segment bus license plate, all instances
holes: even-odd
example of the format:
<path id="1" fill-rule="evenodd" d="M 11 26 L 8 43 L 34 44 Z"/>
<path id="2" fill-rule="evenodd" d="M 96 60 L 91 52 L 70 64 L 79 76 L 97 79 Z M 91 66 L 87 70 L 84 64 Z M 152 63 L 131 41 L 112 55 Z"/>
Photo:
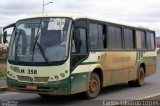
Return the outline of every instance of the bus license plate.
<path id="1" fill-rule="evenodd" d="M 36 90 L 37 88 L 37 86 L 33 85 L 27 85 L 26 88 L 30 90 Z"/>

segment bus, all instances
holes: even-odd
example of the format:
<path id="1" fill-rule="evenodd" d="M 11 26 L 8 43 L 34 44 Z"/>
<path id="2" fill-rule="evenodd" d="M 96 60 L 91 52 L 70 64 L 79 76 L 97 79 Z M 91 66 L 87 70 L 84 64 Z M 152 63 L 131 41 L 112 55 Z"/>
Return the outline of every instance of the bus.
<path id="1" fill-rule="evenodd" d="M 85 97 L 89 99 L 96 98 L 100 92 L 101 88 L 107 86 L 120 83 L 127 83 L 131 86 L 143 86 L 145 78 L 155 73 L 156 73 L 156 52 L 155 31 L 150 29 L 134 26 L 112 21 L 108 21 L 96 18 L 81 15 L 71 14 L 44 14 L 42 15 L 36 15 L 28 17 L 21 19 L 14 23 L 4 28 L 4 36 L 8 35 L 5 29 L 10 27 L 14 27 L 11 37 L 8 54 L 7 65 L 7 82 L 9 90 L 19 92 L 36 93 L 43 97 L 47 97 L 49 95 L 69 95 L 77 93 L 81 93 L 85 95 Z"/>

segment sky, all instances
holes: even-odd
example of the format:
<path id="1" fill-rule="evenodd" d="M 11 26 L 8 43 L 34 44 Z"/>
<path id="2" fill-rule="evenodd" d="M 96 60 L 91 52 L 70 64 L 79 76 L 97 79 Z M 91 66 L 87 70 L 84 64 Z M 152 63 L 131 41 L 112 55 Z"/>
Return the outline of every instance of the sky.
<path id="1" fill-rule="evenodd" d="M 160 0 L 44 0 L 46 2 L 44 3 L 52 2 L 54 2 L 45 6 L 45 13 L 61 13 L 59 12 L 66 13 L 75 13 L 87 15 L 91 16 L 95 16 L 97 17 L 110 19 L 123 22 L 132 24 L 145 27 L 150 28 L 155 30 L 157 36 L 160 36 Z M 17 20 L 30 15 L 38 14 L 42 13 L 42 2 L 43 0 L 0 0 L 0 28 L 2 25 L 2 27 L 12 23 L 16 22 Z"/>

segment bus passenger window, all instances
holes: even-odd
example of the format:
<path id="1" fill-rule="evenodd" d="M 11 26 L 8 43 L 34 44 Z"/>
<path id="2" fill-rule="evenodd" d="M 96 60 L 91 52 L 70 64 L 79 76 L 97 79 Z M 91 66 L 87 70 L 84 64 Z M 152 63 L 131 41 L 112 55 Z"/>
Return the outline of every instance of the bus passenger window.
<path id="1" fill-rule="evenodd" d="M 144 31 L 143 31 L 136 31 L 136 37 L 137 45 L 137 49 L 146 49 L 146 43 L 145 36 L 146 38 L 145 33 Z"/>
<path id="2" fill-rule="evenodd" d="M 98 25 L 98 37 L 99 45 L 99 49 L 103 49 L 104 47 L 104 39 L 105 41 L 104 36 L 105 36 L 103 30 L 103 26 L 102 25 Z"/>
<path id="3" fill-rule="evenodd" d="M 108 45 L 110 49 L 122 49 L 122 32 L 120 27 L 110 26 L 108 28 Z"/>
<path id="4" fill-rule="evenodd" d="M 147 32 L 147 43 L 146 41 L 147 45 L 147 49 L 150 50 L 154 50 L 155 46 L 154 41 L 155 43 L 154 34 L 150 32 Z"/>
<path id="5" fill-rule="evenodd" d="M 89 30 L 90 44 L 90 49 L 98 49 L 99 48 L 98 35 L 98 28 L 97 24 L 89 24 Z"/>
<path id="6" fill-rule="evenodd" d="M 91 50 L 96 49 L 101 49 L 106 48 L 106 35 L 105 26 L 103 25 L 93 24 L 89 24 L 89 30 L 90 44 L 90 48 Z"/>
<path id="7" fill-rule="evenodd" d="M 126 50 L 131 50 L 135 48 L 134 45 L 134 35 L 133 30 L 125 28 L 124 31 L 124 45 Z"/>

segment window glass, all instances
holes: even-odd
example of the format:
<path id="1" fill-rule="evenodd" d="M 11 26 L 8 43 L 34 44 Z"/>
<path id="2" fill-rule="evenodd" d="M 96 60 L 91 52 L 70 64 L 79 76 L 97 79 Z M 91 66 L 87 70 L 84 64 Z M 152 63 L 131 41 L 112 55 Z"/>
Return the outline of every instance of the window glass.
<path id="1" fill-rule="evenodd" d="M 133 34 L 133 30 L 129 29 L 124 29 L 124 41 L 125 49 L 133 49 L 134 47 L 134 43 Z"/>
<path id="2" fill-rule="evenodd" d="M 99 44 L 98 43 L 98 29 L 97 24 L 89 24 L 89 29 L 90 43 L 90 48 L 93 49 L 97 49 Z"/>
<path id="3" fill-rule="evenodd" d="M 114 49 L 121 49 L 122 47 L 122 39 L 121 32 L 121 28 L 117 27 L 109 26 L 108 29 L 108 37 L 109 35 L 108 40 L 109 46 L 108 44 L 109 48 Z"/>
<path id="4" fill-rule="evenodd" d="M 86 30 L 85 28 L 78 28 L 74 29 L 74 30 L 72 42 L 72 56 L 71 60 L 72 58 L 71 63 L 72 68 L 76 68 L 75 67 L 78 63 L 82 62 L 84 58 L 88 55 L 87 47 Z"/>
<path id="5" fill-rule="evenodd" d="M 147 49 L 149 50 L 153 50 L 154 48 L 154 34 L 149 32 L 147 32 L 147 43 L 146 41 L 147 45 Z"/>
<path id="6" fill-rule="evenodd" d="M 116 28 L 116 33 L 115 38 L 116 36 L 115 44 L 116 42 L 116 48 L 122 48 L 122 38 L 121 33 L 122 35 L 121 30 L 121 28 Z"/>
<path id="7" fill-rule="evenodd" d="M 104 48 L 103 43 L 104 37 L 105 35 L 103 33 L 103 29 L 102 25 L 98 25 L 98 34 L 99 32 L 98 36 L 99 44 L 99 49 L 103 49 Z"/>
<path id="8" fill-rule="evenodd" d="M 86 30 L 83 28 L 78 28 L 76 31 L 76 32 L 73 37 L 72 46 L 72 53 L 82 54 L 86 54 L 87 53 L 86 38 Z"/>
<path id="9" fill-rule="evenodd" d="M 145 32 L 141 31 L 141 36 L 142 40 L 141 38 L 142 42 L 141 40 L 142 44 L 142 49 L 145 49 L 146 47 L 145 36 Z"/>
<path id="10" fill-rule="evenodd" d="M 115 28 L 111 26 L 109 26 L 108 29 L 108 33 L 109 37 L 108 38 L 108 42 L 109 44 L 108 43 L 109 48 L 115 48 L 116 47 L 115 44 Z"/>
<path id="11" fill-rule="evenodd" d="M 146 44 L 145 33 L 144 31 L 136 31 L 136 35 L 137 47 L 139 49 L 145 49 L 146 48 Z"/>
<path id="12" fill-rule="evenodd" d="M 87 53 L 86 42 L 86 30 L 82 28 L 79 28 L 80 34 L 81 43 L 80 48 L 80 53 L 82 54 L 86 54 Z"/>
<path id="13" fill-rule="evenodd" d="M 151 49 L 154 49 L 155 47 L 155 42 L 154 35 L 155 34 L 151 33 Z"/>
<path id="14" fill-rule="evenodd" d="M 90 42 L 90 49 L 103 49 L 104 48 L 103 44 L 104 40 L 103 42 L 104 38 L 103 27 L 102 25 L 94 24 L 89 24 L 89 28 Z"/>
<path id="15" fill-rule="evenodd" d="M 36 19 L 31 19 L 18 21 L 16 24 L 16 27 L 14 32 L 12 36 L 15 38 L 13 39 L 12 39 L 9 51 L 9 61 L 27 62 L 29 63 L 34 62 L 36 63 L 47 62 L 45 63 L 50 62 L 61 61 L 65 60 L 68 54 L 68 37 L 70 29 L 71 24 L 71 20 L 66 18 L 38 18 Z"/>
<path id="16" fill-rule="evenodd" d="M 137 48 L 140 49 L 142 48 L 142 45 L 141 40 L 142 42 L 141 37 L 141 32 L 140 31 L 136 31 L 136 38 L 137 44 Z"/>

